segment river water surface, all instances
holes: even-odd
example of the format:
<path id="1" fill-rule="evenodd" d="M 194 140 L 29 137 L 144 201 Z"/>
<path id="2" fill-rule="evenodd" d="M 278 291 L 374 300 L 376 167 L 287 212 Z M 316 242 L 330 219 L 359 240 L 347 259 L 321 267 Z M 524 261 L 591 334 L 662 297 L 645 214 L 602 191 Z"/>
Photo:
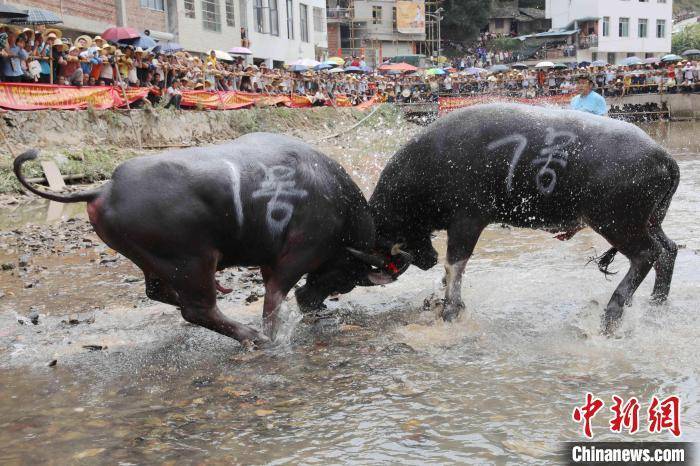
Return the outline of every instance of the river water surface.
<path id="1" fill-rule="evenodd" d="M 593 423 L 594 440 L 673 439 L 669 433 L 646 433 L 646 409 L 652 396 L 681 396 L 682 441 L 700 441 L 700 327 L 698 323 L 700 288 L 700 151 L 699 123 L 653 123 L 643 127 L 678 159 L 682 180 L 663 227 L 680 246 L 669 303 L 656 307 L 649 305 L 653 271 L 640 288 L 615 339 L 598 336 L 601 312 L 628 265 L 620 256 L 612 267 L 622 272 L 608 280 L 586 261 L 607 248 L 605 241 L 587 229 L 564 243 L 543 232 L 490 226 L 481 238 L 466 271 L 462 294 L 467 308 L 457 323 L 445 324 L 435 319 L 433 302 L 443 294 L 441 265 L 425 273 L 413 268 L 396 283 L 381 288 L 358 289 L 329 304 L 339 315 L 339 324 L 315 327 L 300 322 L 291 345 L 247 354 L 236 343 L 205 330 L 185 324 L 173 307 L 153 304 L 134 309 L 131 305 L 106 306 L 94 311 L 94 323 L 67 328 L 60 322 L 65 313 L 44 308 L 39 325 L 17 325 L 18 310 L 0 302 L 0 464 L 407 464 L 555 464 L 559 459 L 560 442 L 582 440 L 582 427 L 572 421 L 571 413 L 589 391 L 607 403 Z M 344 164 L 367 193 L 396 145 L 420 128 L 402 125 L 389 129 L 367 127 L 321 148 Z M 609 432 L 611 395 L 640 399 L 642 430 L 633 436 Z M 245 322 L 260 324 L 260 301 L 249 305 L 233 301 L 223 306 L 225 312 Z M 16 214 L 4 230 L 35 219 Z M 438 235 L 434 243 L 444 257 L 444 236 Z M 90 352 L 83 347 L 94 342 L 107 348 Z M 96 299 L 111 292 L 96 287 Z M 46 205 L 32 205 L 44 216 Z"/>

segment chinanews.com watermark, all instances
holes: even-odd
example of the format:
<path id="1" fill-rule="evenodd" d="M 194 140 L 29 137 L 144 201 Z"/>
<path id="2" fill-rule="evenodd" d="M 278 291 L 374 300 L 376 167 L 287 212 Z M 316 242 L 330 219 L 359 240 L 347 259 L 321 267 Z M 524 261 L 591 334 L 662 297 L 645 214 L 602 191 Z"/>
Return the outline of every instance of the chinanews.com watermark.
<path id="1" fill-rule="evenodd" d="M 627 434 L 633 436 L 638 433 L 661 434 L 669 433 L 678 438 L 682 435 L 681 404 L 680 396 L 672 395 L 664 398 L 654 395 L 645 406 L 634 396 L 626 400 L 616 395 L 612 395 L 609 409 L 605 411 L 606 401 L 586 392 L 583 404 L 575 407 L 572 413 L 572 420 L 581 426 L 581 433 L 586 441 L 565 443 L 562 453 L 566 464 L 573 465 L 637 465 L 652 464 L 675 465 L 695 465 L 694 444 L 687 442 L 660 441 L 618 442 L 592 442 L 594 436 L 593 419 L 597 415 L 609 414 L 608 428 L 610 432 Z"/>

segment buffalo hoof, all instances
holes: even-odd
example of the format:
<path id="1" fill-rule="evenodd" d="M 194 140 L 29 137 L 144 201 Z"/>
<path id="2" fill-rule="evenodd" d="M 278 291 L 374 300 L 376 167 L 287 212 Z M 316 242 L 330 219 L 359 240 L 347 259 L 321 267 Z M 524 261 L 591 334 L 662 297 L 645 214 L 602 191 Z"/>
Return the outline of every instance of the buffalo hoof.
<path id="1" fill-rule="evenodd" d="M 612 337 L 621 324 L 622 313 L 623 313 L 622 309 L 607 309 L 602 319 L 602 325 L 601 334 L 608 337 Z"/>
<path id="2" fill-rule="evenodd" d="M 450 322 L 454 321 L 465 307 L 464 303 L 460 302 L 458 303 L 445 303 L 442 311 L 441 316 L 445 322 Z"/>

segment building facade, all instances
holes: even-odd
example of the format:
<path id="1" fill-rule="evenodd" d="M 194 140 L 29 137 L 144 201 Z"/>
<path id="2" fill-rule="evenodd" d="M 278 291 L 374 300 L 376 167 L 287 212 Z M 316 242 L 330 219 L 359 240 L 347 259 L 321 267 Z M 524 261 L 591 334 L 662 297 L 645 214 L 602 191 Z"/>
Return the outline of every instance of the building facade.
<path id="1" fill-rule="evenodd" d="M 552 20 L 552 29 L 577 30 L 575 41 L 577 61 L 588 61 L 603 60 L 613 64 L 618 64 L 627 57 L 636 56 L 642 59 L 661 56 L 671 52 L 672 0 L 546 0 L 546 16 Z"/>
<path id="2" fill-rule="evenodd" d="M 520 7 L 518 0 L 493 0 L 491 11 L 489 18 L 488 31 L 493 34 L 498 34 L 508 36 L 517 36 L 546 31 L 550 28 L 550 20 L 545 17 L 545 12 L 539 9 Z"/>
<path id="3" fill-rule="evenodd" d="M 241 28 L 243 28 L 256 64 L 265 61 L 269 66 L 292 62 L 300 58 L 325 58 L 327 50 L 326 13 L 325 0 L 23 0 L 10 3 L 21 9 L 37 7 L 55 12 L 64 20 L 59 26 L 67 37 L 74 38 L 82 34 L 99 34 L 110 27 L 119 26 L 130 26 L 140 31 L 149 30 L 151 37 L 157 40 L 179 42 L 186 50 L 205 53 L 212 49 L 227 51 L 231 48 L 243 44 Z"/>
<path id="4" fill-rule="evenodd" d="M 253 58 L 256 63 L 264 62 L 269 66 L 276 66 L 303 58 L 322 59 L 326 57 L 327 49 L 326 15 L 325 0 L 171 0 L 174 4 L 175 13 L 171 15 L 172 31 L 176 36 L 179 43 L 188 50 L 206 52 L 213 48 L 226 51 L 233 47 L 242 46 L 245 36 L 253 53 Z"/>
<path id="5" fill-rule="evenodd" d="M 328 17 L 328 35 L 329 51 L 330 55 L 353 56 L 364 56 L 367 64 L 373 66 L 380 64 L 385 58 L 401 55 L 409 55 L 421 53 L 421 46 L 426 42 L 426 29 L 421 33 L 401 33 L 397 27 L 397 9 L 396 2 L 391 0 L 351 0 L 347 1 L 329 0 L 327 13 Z M 426 24 L 430 25 L 430 20 L 426 19 Z"/>

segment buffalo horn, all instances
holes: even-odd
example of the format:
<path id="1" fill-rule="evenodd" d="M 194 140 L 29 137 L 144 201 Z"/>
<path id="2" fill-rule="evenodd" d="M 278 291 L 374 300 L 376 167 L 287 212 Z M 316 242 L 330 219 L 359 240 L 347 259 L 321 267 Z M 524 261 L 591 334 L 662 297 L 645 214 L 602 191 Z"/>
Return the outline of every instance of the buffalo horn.
<path id="1" fill-rule="evenodd" d="M 374 266 L 378 268 L 383 268 L 386 264 L 385 260 L 375 255 L 368 253 L 349 247 L 345 248 L 355 257 L 360 260 L 370 265 Z"/>

